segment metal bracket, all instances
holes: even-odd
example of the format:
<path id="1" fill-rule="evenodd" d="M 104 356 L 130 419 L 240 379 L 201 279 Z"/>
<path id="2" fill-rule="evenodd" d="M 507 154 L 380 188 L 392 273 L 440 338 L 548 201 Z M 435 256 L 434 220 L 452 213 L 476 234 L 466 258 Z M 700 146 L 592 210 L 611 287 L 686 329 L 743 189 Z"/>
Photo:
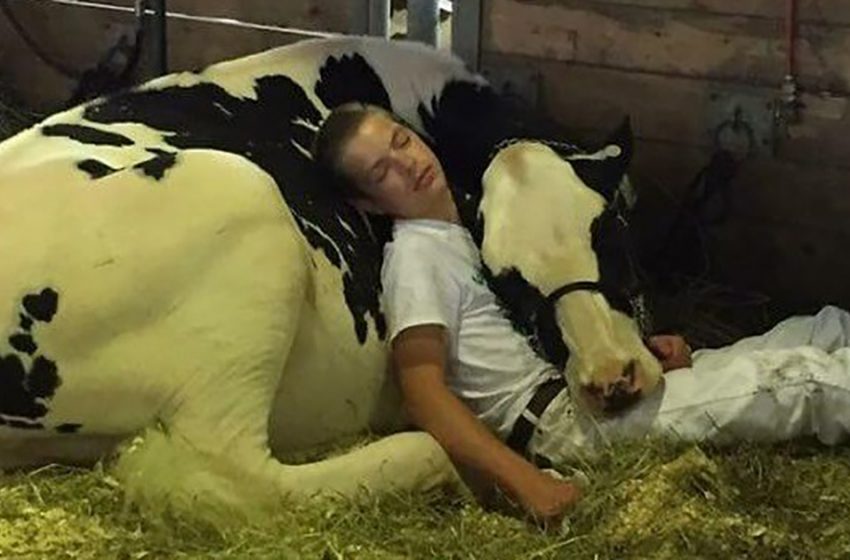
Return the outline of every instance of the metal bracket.
<path id="1" fill-rule="evenodd" d="M 709 105 L 707 113 L 707 134 L 712 146 L 716 149 L 726 149 L 741 160 L 757 155 L 774 153 L 777 137 L 777 118 L 775 97 L 764 91 L 735 87 L 719 87 L 709 92 Z"/>

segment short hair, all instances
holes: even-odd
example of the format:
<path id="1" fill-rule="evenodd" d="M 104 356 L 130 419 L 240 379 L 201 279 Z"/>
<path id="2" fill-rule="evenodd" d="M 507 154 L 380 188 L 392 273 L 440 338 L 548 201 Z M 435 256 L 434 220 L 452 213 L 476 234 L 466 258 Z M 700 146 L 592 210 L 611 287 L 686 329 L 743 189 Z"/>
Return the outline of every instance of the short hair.
<path id="1" fill-rule="evenodd" d="M 355 102 L 349 102 L 333 109 L 324 120 L 316 133 L 311 149 L 311 154 L 315 163 L 325 172 L 332 188 L 348 199 L 365 197 L 364 193 L 358 188 L 351 177 L 346 174 L 342 166 L 342 158 L 343 152 L 348 143 L 355 135 L 366 118 L 371 115 L 380 114 L 395 121 L 399 121 L 392 113 L 378 106 Z"/>

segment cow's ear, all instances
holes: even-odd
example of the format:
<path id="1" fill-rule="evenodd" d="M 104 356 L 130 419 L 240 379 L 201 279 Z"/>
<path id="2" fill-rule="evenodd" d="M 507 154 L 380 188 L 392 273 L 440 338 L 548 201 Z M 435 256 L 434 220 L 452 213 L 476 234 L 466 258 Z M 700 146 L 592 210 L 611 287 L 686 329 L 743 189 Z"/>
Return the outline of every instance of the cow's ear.
<path id="1" fill-rule="evenodd" d="M 382 80 L 376 71 L 360 53 L 350 53 L 339 57 L 329 56 L 319 70 L 319 80 L 315 83 L 314 92 L 328 109 L 333 109 L 341 105 L 355 101 L 381 107 L 392 113 L 392 106 L 389 94 Z"/>

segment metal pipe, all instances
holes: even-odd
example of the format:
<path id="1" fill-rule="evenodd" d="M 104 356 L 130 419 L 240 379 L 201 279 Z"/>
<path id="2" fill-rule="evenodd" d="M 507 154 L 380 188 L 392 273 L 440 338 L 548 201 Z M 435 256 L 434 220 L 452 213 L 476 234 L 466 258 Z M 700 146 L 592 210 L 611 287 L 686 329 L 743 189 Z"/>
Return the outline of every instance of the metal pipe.
<path id="1" fill-rule="evenodd" d="M 785 24 L 786 38 L 786 49 L 787 53 L 786 64 L 786 75 L 791 76 L 796 76 L 796 58 L 797 36 L 797 0 L 786 0 L 786 20 Z"/>
<path id="2" fill-rule="evenodd" d="M 167 17 L 166 0 L 149 0 L 153 11 L 153 18 L 150 20 L 151 40 L 156 75 L 163 75 L 168 73 L 167 32 Z"/>
<path id="3" fill-rule="evenodd" d="M 168 11 L 167 15 L 169 19 L 216 24 L 255 30 L 268 31 L 314 38 L 325 38 L 339 36 L 339 33 L 318 31 L 298 28 L 280 26 L 242 21 L 230 18 L 197 15 Z M 85 0 L 29 0 L 34 2 L 49 3 L 108 11 L 131 13 L 135 12 L 135 7 L 106 4 Z M 152 9 L 146 9 L 145 13 L 149 15 L 153 14 Z"/>
<path id="4" fill-rule="evenodd" d="M 785 75 L 781 86 L 782 100 L 782 117 L 786 125 L 797 123 L 800 118 L 800 112 L 799 85 L 797 79 L 797 61 L 796 57 L 797 43 L 797 29 L 798 25 L 797 0 L 786 0 L 785 29 L 786 62 Z"/>
<path id="5" fill-rule="evenodd" d="M 364 35 L 368 34 L 369 28 L 369 12 L 370 0 L 349 0 L 348 5 L 349 15 L 348 19 L 349 23 L 348 32 L 355 35 Z"/>
<path id="6" fill-rule="evenodd" d="M 390 35 L 390 26 L 391 4 L 390 0 L 369 0 L 369 35 L 382 37 L 388 39 Z"/>
<path id="7" fill-rule="evenodd" d="M 480 63 L 480 39 L 482 15 L 482 0 L 458 0 L 454 3 L 451 24 L 451 39 L 452 51 L 462 59 L 471 70 L 478 71 Z"/>
<path id="8" fill-rule="evenodd" d="M 408 0 L 408 10 L 407 35 L 409 39 L 422 42 L 432 46 L 437 46 L 439 38 L 439 0 Z"/>

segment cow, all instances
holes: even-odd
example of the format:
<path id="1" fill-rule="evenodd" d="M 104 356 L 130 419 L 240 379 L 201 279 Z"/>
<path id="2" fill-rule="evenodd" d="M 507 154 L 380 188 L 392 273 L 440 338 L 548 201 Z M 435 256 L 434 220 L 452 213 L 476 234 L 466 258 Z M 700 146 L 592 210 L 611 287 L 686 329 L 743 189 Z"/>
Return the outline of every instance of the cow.
<path id="1" fill-rule="evenodd" d="M 56 114 L 0 144 L 0 467 L 11 468 L 55 462 L 88 464 L 121 447 L 115 470 L 137 503 L 196 510 L 251 512 L 289 500 L 458 485 L 458 475 L 442 449 L 428 434 L 408 430 L 398 389 L 387 371 L 386 327 L 380 304 L 381 250 L 391 233 L 387 219 L 361 213 L 334 193 L 310 158 L 310 144 L 325 114 L 343 103 L 358 101 L 388 108 L 424 135 L 445 161 L 461 217 L 482 250 L 484 274 L 514 324 L 542 355 L 563 369 L 589 405 L 621 407 L 653 389 L 660 375 L 659 365 L 643 344 L 632 310 L 614 290 L 623 259 L 608 267 L 597 255 L 609 252 L 621 212 L 612 212 L 631 152 L 628 129 L 597 151 L 535 137 L 525 121 L 503 109 L 490 86 L 456 59 L 420 45 L 357 37 L 302 42 L 190 72 L 172 74 Z M 293 452 L 329 444 L 367 431 L 384 437 L 335 457 L 304 464 L 287 461 Z"/>

